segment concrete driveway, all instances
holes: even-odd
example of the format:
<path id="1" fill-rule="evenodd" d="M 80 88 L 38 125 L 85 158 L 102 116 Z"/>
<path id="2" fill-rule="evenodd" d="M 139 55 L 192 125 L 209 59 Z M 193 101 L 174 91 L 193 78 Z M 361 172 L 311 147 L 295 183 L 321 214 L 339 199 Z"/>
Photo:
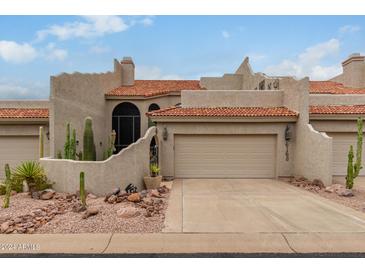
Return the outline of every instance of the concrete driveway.
<path id="1" fill-rule="evenodd" d="M 165 232 L 220 233 L 224 232 L 241 233 L 255 233 L 313 232 L 365 232 L 365 214 L 354 210 L 285 183 L 276 180 L 266 179 L 186 179 L 175 181 L 165 222 Z"/>

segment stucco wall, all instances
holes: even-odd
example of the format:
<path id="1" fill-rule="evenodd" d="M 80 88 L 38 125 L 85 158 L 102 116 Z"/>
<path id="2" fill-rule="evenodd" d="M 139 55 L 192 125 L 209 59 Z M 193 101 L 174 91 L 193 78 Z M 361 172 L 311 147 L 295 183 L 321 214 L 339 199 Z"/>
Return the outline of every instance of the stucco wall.
<path id="1" fill-rule="evenodd" d="M 291 123 L 233 123 L 191 123 L 187 122 L 181 123 L 162 123 L 162 122 L 157 125 L 158 138 L 160 141 L 160 155 L 161 173 L 163 176 L 172 177 L 174 176 L 174 134 L 224 134 L 230 135 L 241 134 L 273 134 L 277 135 L 276 160 L 277 164 L 276 171 L 276 176 L 291 176 L 293 168 L 294 148 L 292 143 L 289 144 L 289 161 L 286 161 L 285 154 L 286 150 L 284 138 L 286 124 L 290 124 L 292 127 L 296 127 Z M 162 136 L 163 130 L 166 126 L 168 133 L 168 139 L 165 141 Z"/>
<path id="2" fill-rule="evenodd" d="M 324 184 L 328 185 L 332 183 L 332 138 L 328 137 L 326 134 L 315 131 L 309 123 L 309 79 L 305 78 L 298 81 L 292 78 L 286 78 L 281 81 L 280 85 L 284 93 L 284 105 L 291 109 L 300 112 L 296 126 L 295 138 L 293 140 L 295 147 L 294 175 L 303 176 L 311 180 L 320 179 Z"/>
<path id="3" fill-rule="evenodd" d="M 181 98 L 181 102 L 183 107 L 257 107 L 255 106 L 264 107 L 268 107 L 283 106 L 283 92 L 278 90 L 272 90 L 268 91 L 264 90 L 255 90 L 251 91 L 243 90 L 206 90 L 204 91 L 182 91 Z"/>
<path id="4" fill-rule="evenodd" d="M 61 160 L 57 159 L 43 158 L 39 161 L 44 168 L 49 179 L 56 182 L 54 188 L 58 191 L 73 193 L 79 190 L 79 175 L 81 171 L 85 171 L 85 180 L 86 190 L 97 195 L 104 195 L 116 187 L 120 187 L 123 189 L 130 183 L 136 185 L 139 190 L 144 189 L 143 181 L 143 177 L 149 174 L 149 149 L 151 140 L 156 134 L 156 127 L 152 127 L 146 132 L 145 136 L 121 151 L 117 154 L 112 156 L 104 161 L 94 161 L 96 162 L 85 161 Z"/>
<path id="5" fill-rule="evenodd" d="M 202 87 L 206 88 L 208 90 L 257 90 L 261 89 L 264 90 L 279 89 L 279 86 L 275 86 L 274 83 L 278 81 L 278 78 L 274 77 L 269 77 L 262 73 L 254 73 L 251 68 L 248 57 L 246 57 L 234 74 L 225 74 L 221 77 L 201 77 L 200 82 Z M 263 85 L 260 89 L 260 83 L 263 83 Z"/>
<path id="6" fill-rule="evenodd" d="M 309 104 L 314 106 L 317 105 L 358 105 L 365 104 L 365 96 L 356 94 L 350 95 L 341 95 L 321 94 L 311 94 L 309 97 Z"/>
<path id="7" fill-rule="evenodd" d="M 110 133 L 105 127 L 105 118 L 106 112 L 105 93 L 110 90 L 121 85 L 121 80 L 120 63 L 115 60 L 115 67 L 114 72 L 110 72 L 97 74 L 84 74 L 78 73 L 68 74 L 64 73 L 58 76 L 51 76 L 50 117 L 51 151 L 51 157 L 55 157 L 58 150 L 63 150 L 66 132 L 66 123 L 69 121 L 76 130 L 77 136 L 79 143 L 77 150 L 82 150 L 83 142 L 83 137 L 84 119 L 89 116 L 93 118 L 93 128 L 97 154 L 97 159 L 102 159 L 107 139 Z"/>

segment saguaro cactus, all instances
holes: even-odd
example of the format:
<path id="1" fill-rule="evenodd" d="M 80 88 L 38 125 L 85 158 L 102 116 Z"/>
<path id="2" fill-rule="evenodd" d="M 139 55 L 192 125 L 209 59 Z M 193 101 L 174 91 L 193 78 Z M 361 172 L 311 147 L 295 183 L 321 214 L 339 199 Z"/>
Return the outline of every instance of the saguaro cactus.
<path id="1" fill-rule="evenodd" d="M 66 159 L 70 159 L 70 144 L 71 140 L 70 135 L 70 123 L 67 123 L 66 128 L 66 139 L 64 147 L 64 158 Z"/>
<path id="2" fill-rule="evenodd" d="M 84 176 L 84 172 L 80 172 L 80 200 L 83 207 L 86 207 L 86 198 L 85 185 Z"/>
<path id="3" fill-rule="evenodd" d="M 115 130 L 112 130 L 112 132 L 110 136 L 109 137 L 108 141 L 109 141 L 107 150 L 104 153 L 104 158 L 106 159 L 113 155 L 113 152 L 116 150 L 115 146 L 116 134 Z"/>
<path id="4" fill-rule="evenodd" d="M 357 135 L 356 159 L 355 163 L 353 163 L 354 154 L 353 150 L 353 146 L 351 144 L 350 149 L 348 155 L 348 163 L 346 181 L 346 188 L 351 189 L 353 188 L 354 180 L 359 174 L 361 169 L 362 169 L 362 155 L 363 133 L 363 122 L 362 118 L 358 118 L 357 123 L 358 132 Z"/>
<path id="5" fill-rule="evenodd" d="M 347 169 L 346 184 L 346 188 L 351 189 L 352 189 L 354 180 L 354 171 L 353 160 L 354 156 L 353 151 L 353 147 L 351 144 L 350 149 L 348 155 L 348 164 Z"/>
<path id="6" fill-rule="evenodd" d="M 76 131 L 74 128 L 72 131 L 72 136 L 70 142 L 70 146 L 69 153 L 70 159 L 75 160 L 76 160 Z"/>
<path id="7" fill-rule="evenodd" d="M 9 164 L 6 164 L 5 167 L 5 172 L 6 178 L 5 182 L 6 186 L 6 191 L 3 203 L 3 208 L 8 208 L 10 203 L 11 189 L 11 176 Z"/>
<path id="8" fill-rule="evenodd" d="M 93 131 L 92 126 L 92 118 L 88 117 L 85 120 L 85 124 L 83 140 L 83 160 L 88 161 L 95 161 L 96 159 L 96 151 L 95 147 Z"/>
<path id="9" fill-rule="evenodd" d="M 40 127 L 39 130 L 39 158 L 43 158 L 44 156 L 44 134 L 43 127 Z"/>

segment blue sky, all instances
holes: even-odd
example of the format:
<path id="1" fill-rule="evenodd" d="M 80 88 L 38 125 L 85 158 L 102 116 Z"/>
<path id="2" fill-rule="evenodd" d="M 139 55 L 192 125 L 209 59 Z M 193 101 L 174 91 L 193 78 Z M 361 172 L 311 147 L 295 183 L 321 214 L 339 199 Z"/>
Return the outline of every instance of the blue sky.
<path id="1" fill-rule="evenodd" d="M 245 56 L 249 56 L 254 71 L 262 71 L 270 75 L 293 75 L 299 77 L 308 76 L 316 80 L 327 79 L 341 72 L 340 62 L 353 52 L 365 53 L 365 16 L 152 16 L 97 16 L 93 17 L 71 16 L 0 16 L 0 98 L 49 98 L 49 77 L 63 72 L 103 72 L 113 69 L 113 58 L 120 59 L 124 56 L 132 56 L 135 62 L 137 71 L 137 79 L 197 79 L 201 76 L 218 76 L 224 73 L 234 72 Z"/>

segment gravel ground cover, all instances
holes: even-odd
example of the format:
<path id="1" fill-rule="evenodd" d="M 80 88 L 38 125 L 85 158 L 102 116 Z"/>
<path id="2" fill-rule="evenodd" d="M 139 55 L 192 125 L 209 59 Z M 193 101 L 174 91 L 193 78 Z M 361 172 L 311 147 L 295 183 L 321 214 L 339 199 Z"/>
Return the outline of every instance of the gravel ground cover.
<path id="1" fill-rule="evenodd" d="M 300 178 L 299 180 L 291 179 L 282 179 L 286 182 L 311 192 L 335 202 L 365 213 L 365 189 L 361 188 L 357 188 L 356 181 L 354 187 L 351 191 L 347 192 L 345 187 L 345 183 L 337 183 L 330 185 L 332 186 L 325 187 L 319 184 L 313 184 L 313 182 Z M 344 195 L 345 193 L 349 193 L 349 195 Z"/>
<path id="2" fill-rule="evenodd" d="M 160 192 L 156 190 L 148 191 L 143 191 L 134 195 L 140 198 L 129 201 L 130 195 L 122 191 L 117 195 L 111 195 L 118 198 L 112 201 L 103 197 L 99 197 L 89 194 L 87 198 L 87 208 L 95 211 L 92 216 L 85 217 L 87 211 L 82 211 L 78 210 L 80 203 L 79 199 L 75 194 L 59 193 L 55 193 L 52 199 L 44 200 L 32 199 L 28 193 L 21 193 L 11 196 L 10 207 L 5 209 L 0 207 L 0 233 L 107 233 L 111 232 L 144 233 L 149 233 L 160 232 L 164 226 L 165 212 L 167 208 L 169 196 L 169 188 L 163 187 Z M 2 206 L 3 196 L 0 196 L 0 202 Z"/>

